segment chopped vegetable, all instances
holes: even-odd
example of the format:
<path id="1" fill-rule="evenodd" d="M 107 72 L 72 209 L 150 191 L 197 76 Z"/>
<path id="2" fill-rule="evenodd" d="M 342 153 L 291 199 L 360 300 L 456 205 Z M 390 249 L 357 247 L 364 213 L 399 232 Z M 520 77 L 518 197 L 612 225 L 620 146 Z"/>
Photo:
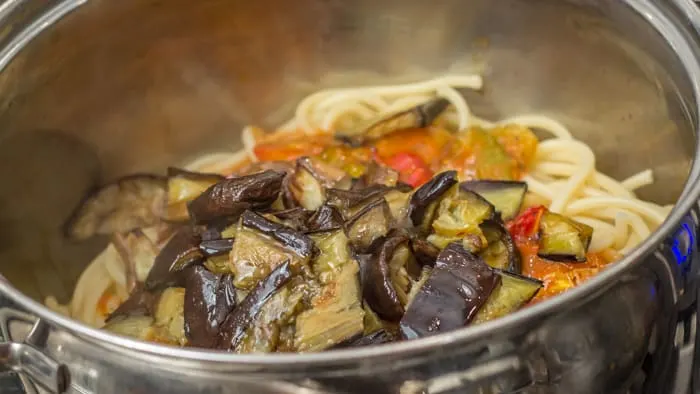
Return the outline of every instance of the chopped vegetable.
<path id="1" fill-rule="evenodd" d="M 200 239 L 199 235 L 195 234 L 191 227 L 182 227 L 167 243 L 157 256 L 145 282 L 146 289 L 150 290 L 170 286 L 181 286 L 184 282 L 184 278 L 181 272 L 186 268 L 193 265 L 202 263 L 204 259 L 204 255 L 199 247 Z"/>
<path id="2" fill-rule="evenodd" d="M 575 221 L 558 214 L 546 211 L 542 215 L 539 225 L 540 233 L 540 246 L 538 254 L 541 257 L 557 261 L 575 261 L 582 262 L 586 261 L 586 253 L 591 240 L 593 229 L 589 226 Z"/>
<path id="3" fill-rule="evenodd" d="M 234 238 L 221 238 L 223 239 L 209 240 L 200 242 L 199 247 L 204 256 L 209 257 L 217 256 L 227 254 L 231 251 L 234 242 Z"/>
<path id="4" fill-rule="evenodd" d="M 404 306 L 408 303 L 408 293 L 410 289 L 410 279 L 407 273 L 407 266 L 412 258 L 409 247 L 409 238 L 404 232 L 394 232 L 373 246 L 371 257 L 362 267 L 363 271 L 362 278 L 363 296 L 368 304 L 382 319 L 393 322 L 398 322 L 404 314 Z"/>
<path id="5" fill-rule="evenodd" d="M 268 207 L 276 200 L 282 185 L 282 180 L 286 174 L 269 170 L 260 173 L 227 179 L 212 186 L 188 204 L 189 215 L 195 223 L 205 223 L 223 217 L 236 217 L 248 208 L 257 209 Z"/>
<path id="6" fill-rule="evenodd" d="M 480 256 L 489 266 L 514 273 L 521 273 L 521 268 L 520 255 L 510 234 L 500 221 L 488 220 L 481 223 L 480 227 L 487 241 L 487 247 L 481 251 Z"/>
<path id="7" fill-rule="evenodd" d="M 379 199 L 366 206 L 346 222 L 345 227 L 346 232 L 353 245 L 361 252 L 367 250 L 374 241 L 385 235 L 389 232 L 391 225 L 391 213 L 388 205 L 384 199 Z"/>
<path id="8" fill-rule="evenodd" d="M 533 299 L 537 293 L 544 285 L 541 281 L 504 271 L 497 271 L 501 278 L 500 284 L 495 288 L 486 302 L 476 315 L 472 323 L 476 324 L 502 317 L 519 309 Z"/>
<path id="9" fill-rule="evenodd" d="M 121 335 L 145 340 L 149 340 L 153 335 L 153 330 L 154 318 L 150 316 L 129 316 L 121 315 L 109 321 L 103 328 L 108 331 Z"/>
<path id="10" fill-rule="evenodd" d="M 456 171 L 447 171 L 437 175 L 414 192 L 409 203 L 409 215 L 414 225 L 418 227 L 425 232 L 429 231 L 436 209 L 441 199 L 450 188 L 457 183 L 457 175 Z"/>
<path id="11" fill-rule="evenodd" d="M 337 138 L 351 145 L 355 146 L 376 140 L 388 134 L 401 130 L 412 128 L 422 128 L 431 124 L 449 105 L 449 101 L 443 98 L 438 98 L 415 107 L 408 110 L 393 114 L 383 119 L 374 122 L 368 126 L 362 126 L 354 130 L 347 130 L 335 133 Z"/>
<path id="12" fill-rule="evenodd" d="M 312 238 L 319 251 L 318 255 L 312 260 L 312 269 L 321 284 L 326 284 L 330 282 L 331 278 L 335 277 L 342 267 L 351 261 L 349 241 L 344 232 L 339 230 L 339 231 L 320 233 L 311 235 Z"/>
<path id="13" fill-rule="evenodd" d="M 427 164 L 418 156 L 412 153 L 399 153 L 385 160 L 385 164 L 390 167 L 399 172 L 399 180 L 413 187 L 417 187 L 429 181 L 433 174 Z"/>
<path id="14" fill-rule="evenodd" d="M 321 206 L 326 198 L 325 189 L 335 187 L 343 182 L 349 187 L 350 179 L 346 176 L 345 172 L 330 165 L 326 164 L 319 160 L 314 160 L 304 156 L 297 161 L 297 167 L 286 186 L 291 202 L 297 204 L 306 209 L 311 210 L 315 210 Z"/>
<path id="15" fill-rule="evenodd" d="M 375 345 L 392 342 L 396 340 L 395 336 L 389 332 L 383 329 L 381 329 L 369 334 L 341 343 L 334 347 L 335 349 L 350 348 L 361 347 Z"/>
<path id="16" fill-rule="evenodd" d="M 166 178 L 160 176 L 147 174 L 138 174 L 121 178 L 100 188 L 87 196 L 79 205 L 72 214 L 64 227 L 66 235 L 72 239 L 83 240 L 96 235 L 109 235 L 115 233 L 125 233 L 140 228 L 149 227 L 157 223 L 163 215 L 166 196 Z"/>
<path id="17" fill-rule="evenodd" d="M 165 217 L 169 220 L 174 221 L 188 220 L 189 216 L 187 209 L 187 202 L 191 201 L 197 197 L 210 187 L 226 178 L 218 174 L 198 173 L 172 167 L 168 167 L 167 197 L 167 204 Z"/>
<path id="18" fill-rule="evenodd" d="M 476 193 L 491 203 L 504 221 L 508 221 L 516 217 L 521 208 L 527 189 L 527 183 L 516 181 L 498 181 L 481 180 L 477 181 L 471 181 L 460 184 L 462 188 Z"/>
<path id="19" fill-rule="evenodd" d="M 305 224 L 305 229 L 307 233 L 324 232 L 342 229 L 344 222 L 343 216 L 339 210 L 333 206 L 328 204 L 324 204 L 315 211 Z"/>
<path id="20" fill-rule="evenodd" d="M 473 319 L 502 279 L 477 256 L 469 252 L 457 243 L 452 243 L 445 248 L 439 256 L 435 266 L 409 306 L 400 323 L 401 332 L 404 338 L 410 339 L 433 335 L 463 327 Z"/>
<path id="21" fill-rule="evenodd" d="M 155 313 L 155 325 L 162 328 L 163 334 L 167 334 L 171 340 L 181 345 L 185 345 L 187 341 L 185 334 L 184 323 L 184 305 L 185 289 L 180 287 L 172 287 L 166 289 L 162 294 L 157 305 Z"/>
<path id="22" fill-rule="evenodd" d="M 231 277 L 227 275 L 217 275 L 200 266 L 195 266 L 188 270 L 186 281 L 184 304 L 184 329 L 190 345 L 199 347 L 210 348 L 215 346 L 219 332 L 219 328 L 228 314 L 232 311 L 236 304 L 236 293 Z"/>
<path id="23" fill-rule="evenodd" d="M 266 277 L 257 284 L 235 309 L 229 314 L 221 325 L 220 330 L 220 334 L 217 347 L 223 349 L 235 349 L 243 338 L 246 331 L 267 301 L 292 278 L 291 264 L 287 261 L 279 265 Z"/>
<path id="24" fill-rule="evenodd" d="M 490 203 L 475 193 L 455 186 L 447 192 L 440 202 L 435 214 L 435 219 L 431 225 L 434 232 L 426 239 L 441 249 L 454 241 L 460 241 L 465 248 L 475 253 L 482 249 L 485 245 L 486 241 L 479 226 L 482 222 L 493 218 L 495 214 L 495 209 Z"/>
<path id="25" fill-rule="evenodd" d="M 526 210 L 512 221 L 508 222 L 507 227 L 513 238 L 517 240 L 527 240 L 537 235 L 540 225 L 540 221 L 542 216 L 546 210 L 546 208 L 542 206 L 535 206 Z"/>
<path id="26" fill-rule="evenodd" d="M 234 275 L 234 285 L 238 288 L 247 290 L 253 288 L 257 282 L 265 277 L 278 266 L 286 262 L 294 272 L 299 272 L 304 270 L 316 249 L 311 239 L 302 233 L 280 224 L 272 222 L 257 214 L 247 210 L 241 217 L 236 239 L 230 254 L 231 269 Z"/>
<path id="27" fill-rule="evenodd" d="M 157 299 L 157 296 L 141 287 L 136 287 L 132 292 L 128 299 L 124 302 L 105 319 L 106 323 L 109 323 L 113 320 L 124 317 L 133 316 L 152 316 L 154 312 Z"/>

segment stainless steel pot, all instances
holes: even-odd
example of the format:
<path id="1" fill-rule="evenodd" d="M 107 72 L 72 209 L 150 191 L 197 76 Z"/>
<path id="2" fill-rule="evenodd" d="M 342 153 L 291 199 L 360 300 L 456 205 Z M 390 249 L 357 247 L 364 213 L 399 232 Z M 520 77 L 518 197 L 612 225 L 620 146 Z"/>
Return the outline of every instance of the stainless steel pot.
<path id="1" fill-rule="evenodd" d="M 689 0 L 535 0 L 383 0 L 257 0 L 118 0 L 6 0 L 0 4 L 0 261 L 2 304 L 0 323 L 6 342 L 0 345 L 0 367 L 19 373 L 27 392 L 116 393 L 313 393 L 332 392 L 411 393 L 604 393 L 641 392 L 657 394 L 688 388 L 690 359 L 695 355 L 700 170 L 697 132 L 700 115 L 699 13 Z M 470 96 L 475 111 L 489 118 L 531 111 L 543 112 L 564 122 L 597 151 L 599 168 L 619 178 L 646 167 L 654 169 L 658 182 L 641 194 L 662 203 L 679 202 L 666 223 L 626 259 L 576 290 L 494 322 L 427 339 L 367 349 L 303 355 L 247 356 L 165 347 L 115 337 L 52 313 L 37 301 L 52 293 L 66 301 L 80 272 L 105 243 L 72 244 L 61 239 L 58 227 L 83 193 L 94 184 L 132 171 L 157 171 L 210 150 L 239 147 L 239 131 L 244 123 L 274 124 L 290 114 L 290 104 L 318 87 L 415 79 L 447 71 L 479 70 L 486 75 L 486 92 Z"/>

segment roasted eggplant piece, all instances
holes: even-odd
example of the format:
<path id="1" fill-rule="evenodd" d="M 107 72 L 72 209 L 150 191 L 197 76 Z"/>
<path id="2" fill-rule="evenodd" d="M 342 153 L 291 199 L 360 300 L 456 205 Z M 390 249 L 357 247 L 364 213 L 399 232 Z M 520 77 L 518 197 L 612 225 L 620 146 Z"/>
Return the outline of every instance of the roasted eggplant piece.
<path id="1" fill-rule="evenodd" d="M 248 209 L 259 209 L 268 207 L 276 200 L 281 189 L 284 173 L 269 170 L 263 172 L 224 180 L 210 187 L 195 199 L 188 203 L 188 211 L 193 222 L 197 224 L 205 224 L 213 220 L 225 217 L 236 217 Z"/>
<path id="2" fill-rule="evenodd" d="M 321 284 L 328 284 L 335 277 L 342 267 L 347 264 L 352 260 L 350 253 L 349 240 L 342 230 L 313 234 L 311 236 L 319 252 L 312 262 L 312 269 L 314 274 L 318 279 Z"/>
<path id="3" fill-rule="evenodd" d="M 106 323 L 110 323 L 112 320 L 125 317 L 146 316 L 153 316 L 158 298 L 158 294 L 147 291 L 142 287 L 136 287 L 127 299 L 105 319 Z"/>
<path id="4" fill-rule="evenodd" d="M 476 315 L 472 323 L 475 324 L 495 319 L 514 312 L 522 307 L 535 297 L 539 290 L 543 287 L 543 283 L 538 280 L 504 271 L 496 271 L 501 277 L 501 283 L 495 288 L 486 302 Z"/>
<path id="5" fill-rule="evenodd" d="M 293 338 L 284 338 L 287 327 L 293 327 L 294 318 L 303 308 L 303 298 L 306 291 L 304 285 L 293 286 L 289 283 L 278 291 L 267 301 L 249 327 L 236 349 L 237 353 L 256 353 L 276 351 L 280 347 L 291 346 L 285 342 L 293 342 Z"/>
<path id="6" fill-rule="evenodd" d="M 156 246 L 142 231 L 137 229 L 130 232 L 124 235 L 120 234 L 113 234 L 112 238 L 112 242 L 116 250 L 123 262 L 126 270 L 127 286 L 130 291 L 135 287 L 137 282 L 143 282 L 152 268 L 154 264 L 155 259 L 159 252 Z"/>
<path id="7" fill-rule="evenodd" d="M 466 190 L 476 193 L 491 203 L 500 214 L 503 221 L 507 221 L 516 217 L 521 209 L 524 198 L 528 188 L 526 182 L 512 181 L 502 181 L 480 180 L 478 181 L 471 181 L 462 183 L 461 187 Z"/>
<path id="8" fill-rule="evenodd" d="M 168 242 L 160 252 L 156 258 L 154 263 L 146 279 L 145 284 L 146 290 L 152 290 L 165 287 L 174 286 L 182 286 L 184 282 L 183 270 L 190 266 L 202 263 L 205 257 L 199 246 L 201 239 L 199 235 L 195 233 L 191 227 L 185 226 L 180 229 Z"/>
<path id="9" fill-rule="evenodd" d="M 577 262 L 586 262 L 586 254 L 592 237 L 593 229 L 589 226 L 549 211 L 545 211 L 542 215 L 539 224 L 539 245 L 538 256 L 554 261 Z"/>
<path id="10" fill-rule="evenodd" d="M 265 277 L 277 266 L 288 261 L 295 273 L 305 270 L 310 260 L 317 250 L 312 241 L 307 235 L 278 223 L 273 222 L 251 211 L 247 211 L 242 214 L 236 238 L 230 256 L 230 264 L 235 278 L 234 285 L 238 288 L 246 290 L 253 288 L 257 282 Z"/>
<path id="11" fill-rule="evenodd" d="M 236 349 L 248 329 L 265 304 L 271 297 L 291 280 L 293 275 L 290 262 L 286 261 L 272 270 L 268 276 L 261 280 L 226 318 L 220 327 L 220 333 L 217 347 L 221 349 L 232 350 Z"/>
<path id="12" fill-rule="evenodd" d="M 374 122 L 366 126 L 362 126 L 354 130 L 348 130 L 336 133 L 336 138 L 352 146 L 359 146 L 378 139 L 391 133 L 397 131 L 412 128 L 422 128 L 431 124 L 449 105 L 449 100 L 442 98 L 436 98 L 410 109 L 396 113 Z"/>
<path id="13" fill-rule="evenodd" d="M 477 194 L 467 190 L 462 190 L 458 186 L 454 186 L 441 201 L 436 210 L 435 217 L 431 225 L 434 232 L 426 239 L 441 249 L 451 242 L 460 241 L 471 252 L 475 253 L 485 246 L 486 241 L 479 226 L 483 221 L 495 218 L 495 209 L 490 203 Z"/>
<path id="14" fill-rule="evenodd" d="M 217 256 L 229 253 L 233 248 L 234 238 L 223 238 L 214 240 L 200 241 L 199 248 L 205 257 L 210 257 Z"/>
<path id="15" fill-rule="evenodd" d="M 233 274 L 229 260 L 229 254 L 225 254 L 223 255 L 212 256 L 207 258 L 203 265 L 208 270 L 213 273 L 222 275 L 226 275 Z"/>
<path id="16" fill-rule="evenodd" d="M 359 268 L 356 262 L 352 260 L 347 260 L 332 278 L 323 285 L 319 294 L 312 299 L 311 309 L 303 312 L 296 318 L 296 326 L 294 342 L 295 349 L 300 352 L 320 351 L 346 341 L 363 333 L 363 327 L 364 311 L 362 307 L 358 277 Z"/>
<path id="17" fill-rule="evenodd" d="M 187 273 L 184 302 L 184 330 L 190 345 L 198 347 L 209 348 L 214 347 L 218 339 L 219 329 L 224 320 L 236 305 L 237 299 L 231 276 L 227 275 L 217 275 L 200 266 L 190 267 Z"/>
<path id="18" fill-rule="evenodd" d="M 346 219 L 351 217 L 365 207 L 379 200 L 392 189 L 379 185 L 375 185 L 361 190 L 345 190 L 332 188 L 327 191 L 327 199 L 326 204 L 330 205 L 338 209 Z"/>
<path id="19" fill-rule="evenodd" d="M 412 284 L 411 289 L 407 297 L 408 301 L 406 307 L 408 308 L 413 300 L 430 276 L 432 271 L 432 267 L 428 266 L 424 266 L 421 271 L 419 278 Z"/>
<path id="20" fill-rule="evenodd" d="M 271 213 L 280 223 L 299 231 L 305 231 L 307 228 L 307 224 L 314 212 L 305 209 L 301 207 L 296 207 L 294 208 L 277 211 Z"/>
<path id="21" fill-rule="evenodd" d="M 395 189 L 387 192 L 384 197 L 389 207 L 393 221 L 399 225 L 399 227 L 410 227 L 409 218 L 408 220 L 409 203 L 411 196 L 410 189 L 408 192 Z"/>
<path id="22" fill-rule="evenodd" d="M 187 209 L 187 203 L 193 200 L 214 184 L 222 181 L 226 178 L 218 174 L 202 173 L 193 172 L 173 167 L 169 167 L 167 173 L 168 177 L 167 188 L 167 202 L 165 218 L 171 221 L 184 221 L 188 220 L 189 216 Z"/>
<path id="23" fill-rule="evenodd" d="M 305 225 L 305 230 L 307 233 L 324 232 L 342 229 L 344 224 L 344 220 L 340 211 L 332 205 L 324 204 L 317 210 L 313 214 L 308 220 Z"/>
<path id="24" fill-rule="evenodd" d="M 374 185 L 381 185 L 393 188 L 397 186 L 399 179 L 399 173 L 395 170 L 389 167 L 381 165 L 374 161 L 371 161 L 366 170 L 365 173 L 352 184 L 351 190 L 361 190 Z"/>
<path id="25" fill-rule="evenodd" d="M 500 221 L 492 220 L 488 220 L 481 223 L 480 227 L 487 241 L 487 247 L 481 251 L 480 256 L 489 266 L 514 273 L 519 274 L 521 271 L 521 262 L 520 255 L 509 232 Z"/>
<path id="26" fill-rule="evenodd" d="M 382 319 L 392 322 L 398 322 L 404 314 L 404 307 L 407 303 L 411 283 L 407 268 L 413 258 L 409 246 L 409 237 L 403 231 L 394 231 L 386 237 L 377 241 L 372 247 L 371 258 L 362 265 L 362 286 L 364 299 L 368 304 Z"/>
<path id="27" fill-rule="evenodd" d="M 149 227 L 159 222 L 163 214 L 165 207 L 167 178 L 161 176 L 146 174 L 138 174 L 121 178 L 100 188 L 89 195 L 80 203 L 64 226 L 64 233 L 72 239 L 83 240 L 96 235 L 107 235 L 117 233 L 126 233 L 135 229 Z"/>
<path id="28" fill-rule="evenodd" d="M 376 345 L 393 342 L 397 339 L 391 332 L 381 329 L 372 333 L 341 343 L 334 347 L 334 349 L 352 348 Z"/>
<path id="29" fill-rule="evenodd" d="M 382 198 L 371 203 L 366 206 L 347 221 L 345 225 L 345 231 L 354 247 L 360 252 L 366 251 L 374 241 L 387 234 L 391 227 L 392 221 L 390 209 L 386 201 Z"/>
<path id="30" fill-rule="evenodd" d="M 457 171 L 446 171 L 437 175 L 416 190 L 411 197 L 409 204 L 409 216 L 413 224 L 426 233 L 430 231 L 430 227 L 437 207 L 440 201 L 444 196 L 457 182 Z"/>
<path id="31" fill-rule="evenodd" d="M 161 295 L 155 310 L 155 326 L 162 328 L 161 335 L 168 337 L 171 341 L 183 346 L 187 343 L 184 326 L 184 307 L 185 289 L 180 287 L 169 287 Z"/>
<path id="32" fill-rule="evenodd" d="M 428 266 L 432 267 L 435 263 L 440 252 L 440 249 L 428 241 L 422 238 L 416 236 L 411 238 L 411 243 L 410 243 L 413 254 L 419 263 L 424 266 Z"/>
<path id="33" fill-rule="evenodd" d="M 400 323 L 400 329 L 403 337 L 407 339 L 413 339 L 442 333 L 463 327 L 471 321 L 486 302 L 493 291 L 500 284 L 501 277 L 479 257 L 468 251 L 458 243 L 452 243 L 441 252 L 431 273 L 410 304 Z"/>
<path id="34" fill-rule="evenodd" d="M 147 340 L 152 339 L 154 330 L 154 319 L 152 316 L 136 315 L 132 316 L 124 315 L 119 315 L 114 318 L 109 320 L 103 328 L 108 331 L 121 335 L 135 338 L 143 340 Z"/>
<path id="35" fill-rule="evenodd" d="M 294 202 L 300 206 L 308 210 L 315 210 L 319 208 L 326 199 L 326 189 L 335 187 L 342 183 L 349 187 L 350 181 L 345 172 L 319 160 L 314 160 L 308 157 L 303 157 L 297 160 L 297 168 L 287 184 L 288 192 Z"/>

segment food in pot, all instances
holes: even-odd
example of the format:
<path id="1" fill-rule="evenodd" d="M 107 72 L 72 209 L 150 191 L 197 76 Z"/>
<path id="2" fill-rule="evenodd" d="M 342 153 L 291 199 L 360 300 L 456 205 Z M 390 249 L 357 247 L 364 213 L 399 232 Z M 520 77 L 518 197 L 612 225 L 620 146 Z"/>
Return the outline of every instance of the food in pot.
<path id="1" fill-rule="evenodd" d="M 124 177 L 91 193 L 77 208 L 66 225 L 66 235 L 76 240 L 107 234 L 112 236 L 112 244 L 88 267 L 78 283 L 71 304 L 61 309 L 81 321 L 120 334 L 171 345 L 200 347 L 236 352 L 310 352 L 375 345 L 430 336 L 493 320 L 577 286 L 624 255 L 664 220 L 670 208 L 637 199 L 633 189 L 646 182 L 616 182 L 595 171 L 593 152 L 561 127 L 547 128 L 557 121 L 537 116 L 524 117 L 531 123 L 491 122 L 473 116 L 456 88 L 480 88 L 481 78 L 474 76 L 449 76 L 416 84 L 321 91 L 300 102 L 292 120 L 271 134 L 249 126 L 244 132 L 245 150 L 182 169 L 168 168 L 166 176 L 151 174 Z M 533 130 L 548 131 L 553 135 L 538 141 Z"/>

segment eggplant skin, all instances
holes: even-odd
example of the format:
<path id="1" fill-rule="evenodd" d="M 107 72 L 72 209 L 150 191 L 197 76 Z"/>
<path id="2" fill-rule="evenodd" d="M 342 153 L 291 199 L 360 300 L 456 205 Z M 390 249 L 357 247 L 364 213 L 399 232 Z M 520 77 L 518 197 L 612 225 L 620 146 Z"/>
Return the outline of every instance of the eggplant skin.
<path id="1" fill-rule="evenodd" d="M 290 281 L 293 275 L 289 260 L 274 269 L 267 277 L 260 281 L 225 319 L 220 328 L 220 332 L 217 344 L 217 348 L 227 350 L 231 350 L 235 349 L 243 338 L 246 331 L 267 301 L 280 289 Z"/>
<path id="2" fill-rule="evenodd" d="M 543 282 L 536 279 L 515 274 L 506 271 L 498 270 L 497 273 L 501 278 L 501 282 L 491 294 L 488 300 L 479 311 L 471 323 L 476 324 L 501 317 L 516 311 L 533 299 L 539 291 L 544 286 Z"/>
<path id="3" fill-rule="evenodd" d="M 480 308 L 484 305 L 495 288 L 500 284 L 501 278 L 496 272 L 477 256 L 464 249 L 459 243 L 455 242 L 448 245 L 439 255 L 435 265 L 428 278 L 421 287 L 409 306 L 400 322 L 401 335 L 406 339 L 412 339 L 439 334 L 463 327 L 475 317 Z"/>
<path id="4" fill-rule="evenodd" d="M 68 238 L 76 240 L 84 240 L 96 235 L 107 235 L 117 233 L 125 233 L 140 228 L 149 227 L 161 221 L 165 208 L 166 201 L 167 177 L 151 174 L 135 174 L 120 178 L 99 188 L 87 195 L 85 199 L 81 201 L 64 225 L 64 233 Z"/>
<path id="5" fill-rule="evenodd" d="M 417 260 L 422 266 L 426 266 L 433 267 L 435 263 L 440 252 L 440 249 L 428 241 L 422 238 L 418 237 L 412 237 L 410 245 L 414 256 Z"/>
<path id="6" fill-rule="evenodd" d="M 446 171 L 437 175 L 430 180 L 415 191 L 410 200 L 409 205 L 409 217 L 415 226 L 420 226 L 430 219 L 425 217 L 430 205 L 438 201 L 452 186 L 456 184 L 458 180 L 456 171 Z"/>
<path id="7" fill-rule="evenodd" d="M 436 98 L 404 111 L 398 112 L 375 122 L 368 127 L 358 130 L 354 130 L 347 132 L 336 133 L 336 138 L 352 146 L 359 146 L 377 139 L 396 131 L 412 128 L 422 128 L 431 124 L 450 104 L 448 100 L 444 98 Z"/>
<path id="8" fill-rule="evenodd" d="M 269 207 L 278 197 L 285 174 L 277 171 L 269 170 L 256 174 L 227 179 L 211 186 L 203 193 L 188 204 L 188 210 L 191 218 L 195 224 L 204 224 L 215 219 L 223 217 L 235 217 L 248 209 L 259 209 Z"/>
<path id="9" fill-rule="evenodd" d="M 138 286 L 131 293 L 128 299 L 124 302 L 106 318 L 105 323 L 108 323 L 119 317 L 146 316 L 153 316 L 157 302 L 159 297 L 159 293 L 153 293 L 144 289 L 143 286 Z"/>
<path id="10" fill-rule="evenodd" d="M 202 240 L 199 245 L 199 248 L 205 257 L 209 257 L 222 255 L 230 252 L 233 246 L 234 238 L 224 238 L 222 239 L 218 239 Z"/>
<path id="11" fill-rule="evenodd" d="M 306 221 L 305 228 L 305 232 L 312 233 L 334 231 L 343 228 L 344 220 L 340 211 L 332 205 L 324 204 L 314 212 L 312 216 Z"/>
<path id="12" fill-rule="evenodd" d="M 170 239 L 157 256 L 153 265 L 145 281 L 145 286 L 147 290 L 152 290 L 165 287 L 176 286 L 182 286 L 184 279 L 183 270 L 190 266 L 203 263 L 205 257 L 199 246 L 201 239 L 199 235 L 195 233 L 192 227 L 184 226 Z"/>
<path id="13" fill-rule="evenodd" d="M 468 190 L 476 193 L 493 205 L 504 221 L 512 220 L 517 215 L 521 208 L 525 195 L 528 190 L 527 182 L 515 181 L 489 180 L 476 180 L 461 183 L 460 186 L 463 190 Z"/>
<path id="14" fill-rule="evenodd" d="M 481 255 L 488 264 L 495 268 L 506 270 L 512 273 L 520 274 L 522 266 L 520 253 L 517 248 L 509 232 L 501 222 L 497 220 L 487 220 L 479 224 L 489 243 L 486 249 L 481 252 Z M 498 238 L 498 241 L 489 240 L 489 236 L 494 236 Z M 492 245 L 492 242 L 499 242 L 502 246 Z M 496 266 L 493 262 L 499 262 L 501 266 Z M 501 256 L 500 253 L 505 253 L 505 256 Z M 500 255 L 493 255 L 497 253 Z"/>
<path id="15" fill-rule="evenodd" d="M 393 334 L 388 331 L 381 329 L 372 333 L 348 340 L 333 347 L 332 349 L 339 349 L 360 347 L 369 346 L 393 342 L 397 339 Z"/>
<path id="16" fill-rule="evenodd" d="M 400 231 L 394 231 L 384 238 L 375 241 L 370 250 L 371 256 L 368 260 L 362 262 L 361 267 L 362 271 L 361 275 L 363 296 L 368 305 L 383 319 L 392 322 L 398 322 L 402 317 L 404 313 L 404 308 L 400 300 L 391 278 L 389 263 L 392 258 L 395 251 L 402 245 L 408 245 L 409 239 L 405 233 Z"/>
<path id="17" fill-rule="evenodd" d="M 314 256 L 317 250 L 312 239 L 306 235 L 289 227 L 271 221 L 258 214 L 251 211 L 245 211 L 241 216 L 242 226 L 255 230 L 276 240 L 283 244 L 286 248 L 294 252 L 302 258 L 308 258 Z"/>
<path id="18" fill-rule="evenodd" d="M 236 305 L 236 290 L 229 275 L 217 275 L 200 266 L 196 266 L 188 269 L 186 276 L 184 311 L 185 333 L 191 346 L 209 348 L 214 347 L 218 339 L 220 325 Z"/>

